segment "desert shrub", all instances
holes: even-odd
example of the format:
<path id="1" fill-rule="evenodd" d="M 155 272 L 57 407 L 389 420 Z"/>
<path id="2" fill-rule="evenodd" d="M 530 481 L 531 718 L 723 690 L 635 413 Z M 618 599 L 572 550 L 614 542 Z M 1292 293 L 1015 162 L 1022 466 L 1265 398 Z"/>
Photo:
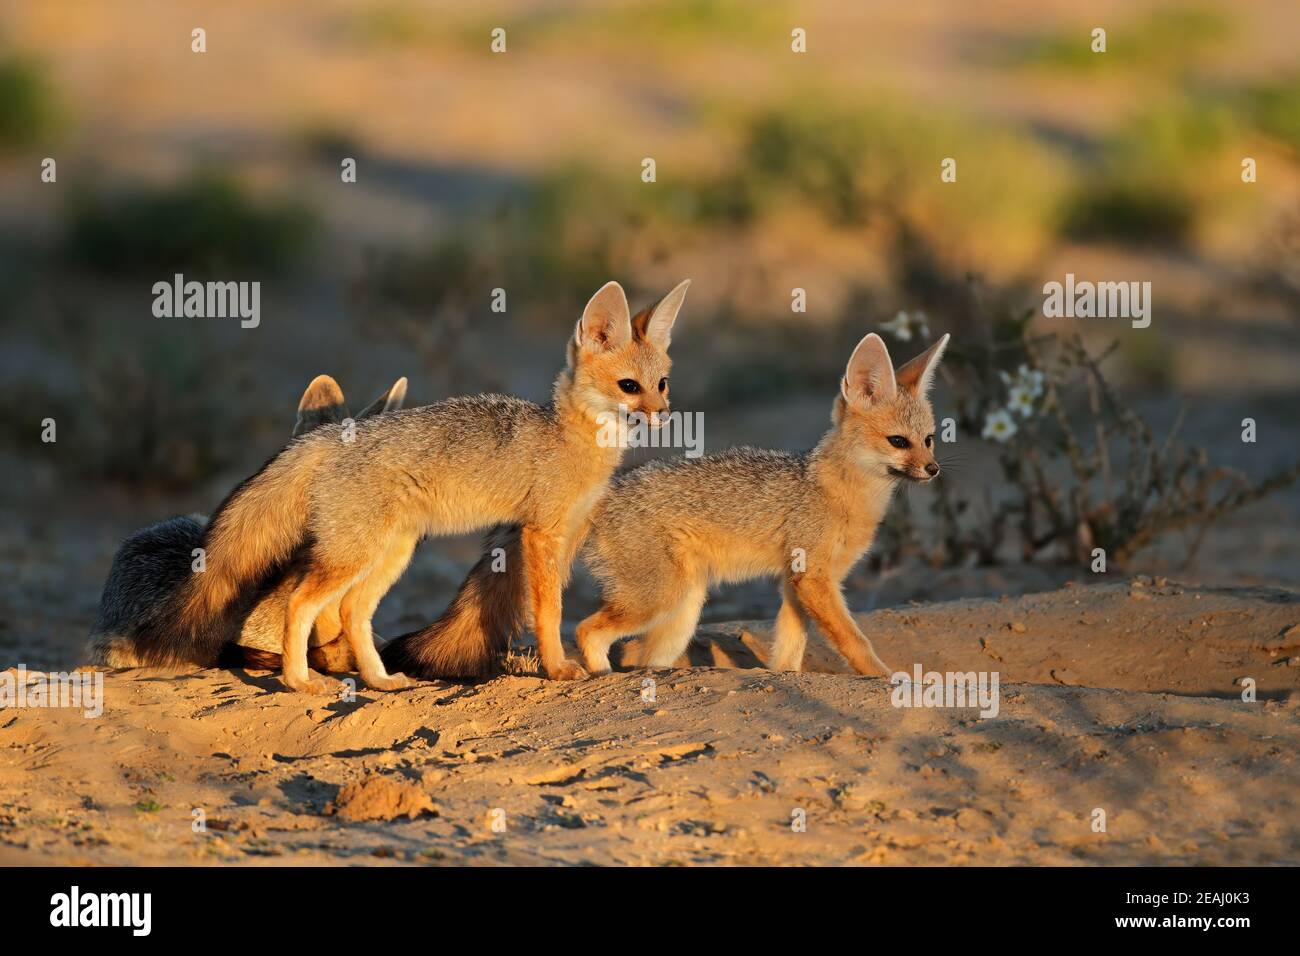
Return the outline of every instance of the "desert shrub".
<path id="1" fill-rule="evenodd" d="M 489 290 L 497 281 L 491 281 L 483 246 L 471 242 L 464 233 L 437 242 L 422 250 L 371 255 L 366 268 L 348 286 L 349 307 L 357 315 L 365 334 L 399 342 L 417 358 L 421 380 L 436 384 L 453 394 L 502 389 L 504 385 L 489 368 L 470 359 L 469 344 L 482 333 L 475 326 L 487 307 Z"/>
<path id="2" fill-rule="evenodd" d="M 46 379 L 8 383 L 3 399 L 9 410 L 5 439 L 19 449 L 39 440 L 39 423 L 51 416 L 58 424 L 58 443 L 51 449 L 63 471 L 100 483 L 114 483 L 138 489 L 190 488 L 243 458 L 253 440 L 252 421 L 264 419 L 247 400 L 250 383 L 240 359 L 215 347 L 206 337 L 188 332 L 159 333 L 134 341 L 79 338 L 87 360 L 81 363 L 75 380 L 62 382 Z M 222 368 L 222 388 L 204 384 L 214 366 Z M 77 336 L 93 335 L 88 326 L 79 322 Z"/>
<path id="3" fill-rule="evenodd" d="M 1273 226 L 1266 231 L 1259 244 L 1259 248 L 1249 280 L 1252 287 L 1268 295 L 1276 296 L 1289 306 L 1295 313 L 1300 314 L 1300 208 L 1281 215 Z"/>
<path id="4" fill-rule="evenodd" d="M 305 121 L 292 135 L 292 142 L 308 156 L 336 165 L 341 157 L 348 156 L 357 157 L 364 151 L 364 147 L 353 131 L 326 116 Z"/>
<path id="5" fill-rule="evenodd" d="M 1021 133 L 992 132 L 973 123 L 884 96 L 853 102 L 815 92 L 768 108 L 719 113 L 726 127 L 718 137 L 729 146 L 703 162 L 664 165 L 659 182 L 647 186 L 630 168 L 611 170 L 588 158 L 546 170 L 524 188 L 501 199 L 496 209 L 460 218 L 446 236 L 416 254 L 379 256 L 366 267 L 376 272 L 359 283 L 382 311 L 384 297 L 399 300 L 406 311 L 436 313 L 450 294 L 475 306 L 485 301 L 491 286 L 466 287 L 484 276 L 539 303 L 581 300 L 613 275 L 628 283 L 668 259 L 719 262 L 718 284 L 738 290 L 746 320 L 784 319 L 768 265 L 758 256 L 719 256 L 715 247 L 742 250 L 760 234 L 805 235 L 810 258 L 819 242 L 882 247 L 902 223 L 919 236 L 932 258 L 1014 270 L 1043 252 L 1061 196 L 1064 164 Z M 959 169 L 959 187 L 938 189 L 939 159 L 957 142 L 976 158 Z M 728 371 L 726 393 L 752 394 L 755 364 L 747 361 Z M 461 260 L 448 266 L 441 260 L 459 245 Z M 511 318 L 527 314 L 512 297 Z"/>
<path id="6" fill-rule="evenodd" d="M 1197 218 L 1191 198 L 1174 184 L 1145 181 L 1128 173 L 1122 173 L 1113 179 L 1107 174 L 1086 182 L 1071 197 L 1064 212 L 1061 229 L 1064 235 L 1081 240 L 1114 240 L 1133 243 L 1180 244 L 1188 240 Z"/>
<path id="7" fill-rule="evenodd" d="M 624 183 L 590 167 L 574 164 L 543 175 L 503 216 L 509 258 L 501 264 L 516 279 L 542 295 L 566 297 L 588 295 L 612 275 L 627 275 L 635 261 L 660 239 L 656 236 L 665 214 L 635 178 Z"/>
<path id="8" fill-rule="evenodd" d="M 1293 150 L 1300 150 L 1300 75 L 1296 75 L 1278 82 L 1250 86 L 1241 91 L 1240 97 L 1246 117 L 1253 127 L 1284 144 Z"/>
<path id="9" fill-rule="evenodd" d="M 1225 165 L 1224 152 L 1241 135 L 1241 120 L 1220 97 L 1197 95 L 1178 99 L 1133 115 L 1102 142 L 1100 162 L 1083 172 L 1066 200 L 1060 230 L 1071 238 L 1116 240 L 1121 242 L 1178 245 L 1193 239 L 1199 222 L 1237 199 L 1238 192 L 1231 179 L 1214 173 Z"/>
<path id="10" fill-rule="evenodd" d="M 1233 23 L 1222 12 L 1198 5 L 1168 5 L 1141 16 L 1130 22 L 1107 26 L 1107 52 L 1098 55 L 1091 50 L 1091 28 L 1083 26 L 1031 37 L 1013 45 L 1008 58 L 1013 63 L 1032 68 L 1067 71 L 1094 71 L 1127 68 L 1149 71 L 1184 71 L 1231 39 Z"/>
<path id="11" fill-rule="evenodd" d="M 782 36 L 790 5 L 779 0 L 757 5 L 740 0 L 639 0 L 630 4 L 603 9 L 595 8 L 587 14 L 591 28 L 603 35 L 628 35 L 640 42 L 679 43 L 690 40 L 708 43 L 747 41 L 767 44 L 773 35 Z"/>
<path id="12" fill-rule="evenodd" d="M 768 228 L 791 206 L 816 210 L 829 227 L 854 231 L 906 222 L 944 257 L 1011 269 L 1041 253 L 1051 236 L 1051 225 L 1066 190 L 1067 164 L 1025 132 L 886 94 L 849 100 L 810 88 L 797 97 L 743 118 L 740 133 L 741 148 L 736 158 L 704 187 L 697 209 L 721 212 L 734 221 L 760 221 Z M 938 189 L 941 159 L 960 151 L 956 183 Z M 997 261 L 986 261 L 989 235 L 998 236 Z"/>
<path id="13" fill-rule="evenodd" d="M 479 308 L 493 286 L 527 290 L 531 299 L 538 302 L 583 300 L 612 276 L 631 276 L 669 250 L 671 242 L 689 228 L 693 200 L 688 186 L 670 186 L 653 196 L 634 179 L 627 183 L 585 165 L 569 165 L 545 173 L 518 195 L 502 202 L 496 210 L 415 251 L 374 255 L 354 288 L 357 304 L 371 311 L 395 308 L 411 313 L 427 313 L 449 308 Z"/>
<path id="14" fill-rule="evenodd" d="M 345 18 L 342 32 L 349 38 L 363 45 L 391 46 L 396 47 L 425 44 L 435 41 L 438 35 L 436 23 L 429 13 L 408 0 L 383 0 L 381 2 L 359 6 Z"/>
<path id="15" fill-rule="evenodd" d="M 232 395 L 245 394 L 238 369 L 229 355 L 220 360 L 225 388 L 197 387 L 213 364 L 212 352 L 191 334 L 153 335 L 130 349 L 106 356 L 86 381 L 86 407 L 77 415 L 88 453 L 85 464 L 93 476 L 135 485 L 191 486 L 239 459 L 241 447 L 249 442 L 246 420 L 239 408 L 248 409 L 247 404 L 230 400 Z"/>
<path id="16" fill-rule="evenodd" d="M 763 46 L 788 33 L 790 5 L 784 0 L 770 0 L 758 5 L 741 0 L 634 0 L 617 4 L 537 4 L 518 10 L 511 19 L 511 44 L 582 46 L 603 50 L 618 49 L 633 56 L 651 56 L 659 63 L 690 47 L 705 44 L 715 49 L 721 44 Z M 440 25 L 440 31 L 456 36 L 464 47 L 477 50 L 485 44 L 492 28 L 502 25 L 500 16 L 487 17 L 473 9 L 467 15 Z M 411 23 L 409 14 L 396 18 L 404 36 L 419 36 L 428 26 Z"/>
<path id="17" fill-rule="evenodd" d="M 0 149 L 25 147 L 56 129 L 58 120 L 54 94 L 40 66 L 32 59 L 14 54 L 0 56 Z"/>
<path id="18" fill-rule="evenodd" d="M 72 199 L 67 227 L 66 256 L 76 264 L 104 273 L 149 272 L 156 274 L 188 271 L 216 273 L 249 268 L 277 273 L 295 266 L 306 252 L 312 232 L 313 216 L 298 202 L 252 198 L 234 179 L 204 171 L 186 180 L 171 185 L 141 185 L 114 192 L 80 191 Z"/>
<path id="19" fill-rule="evenodd" d="M 1115 346 L 1098 355 L 1091 354 L 1078 336 L 1033 333 L 1032 311 L 989 318 L 987 337 L 950 345 L 941 369 L 955 384 L 957 427 L 965 442 L 977 438 L 995 448 L 1003 480 L 1000 496 L 963 494 L 959 486 L 939 482 L 932 506 L 938 526 L 938 546 L 923 546 L 907 508 L 891 511 L 876 560 L 888 565 L 908 554 L 920 554 L 936 564 L 997 563 L 1011 547 L 1022 561 L 1052 560 L 1088 566 L 1094 548 L 1103 548 L 1109 566 L 1124 568 L 1138 551 L 1173 531 L 1190 531 L 1189 560 L 1207 529 L 1224 516 L 1300 479 L 1300 461 L 1260 481 L 1211 461 L 1204 449 L 1180 444 L 1177 423 L 1167 435 L 1158 438 L 1145 420 L 1114 393 L 1102 369 Z"/>

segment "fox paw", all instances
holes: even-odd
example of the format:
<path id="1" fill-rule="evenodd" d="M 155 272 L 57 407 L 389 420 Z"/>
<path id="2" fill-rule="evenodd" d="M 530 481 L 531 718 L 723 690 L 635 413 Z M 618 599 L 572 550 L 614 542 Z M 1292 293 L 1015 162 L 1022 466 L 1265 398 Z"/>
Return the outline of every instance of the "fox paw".
<path id="1" fill-rule="evenodd" d="M 565 658 L 556 665 L 544 667 L 545 675 L 548 679 L 557 680 L 580 680 L 588 678 L 588 674 L 584 668 L 575 661 Z"/>
<path id="2" fill-rule="evenodd" d="M 601 676 L 609 674 L 612 668 L 608 658 L 601 660 L 595 660 L 584 657 L 583 663 L 587 672 L 591 676 Z"/>
<path id="3" fill-rule="evenodd" d="M 309 671 L 307 677 L 299 677 L 287 675 L 282 675 L 282 681 L 287 688 L 296 692 L 317 695 L 331 695 L 334 689 L 335 682 L 320 676 Z"/>
<path id="4" fill-rule="evenodd" d="M 389 691 L 405 689 L 414 686 L 416 682 L 405 675 L 400 673 L 382 676 L 363 677 L 364 683 L 369 687 L 376 690 Z"/>

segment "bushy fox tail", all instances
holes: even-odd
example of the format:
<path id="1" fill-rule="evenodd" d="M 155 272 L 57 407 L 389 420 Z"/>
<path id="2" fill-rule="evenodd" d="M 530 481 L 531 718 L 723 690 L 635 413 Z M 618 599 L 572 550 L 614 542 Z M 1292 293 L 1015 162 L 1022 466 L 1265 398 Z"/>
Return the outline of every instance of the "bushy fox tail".
<path id="1" fill-rule="evenodd" d="M 142 664 L 164 667 L 184 662 L 214 667 L 220 658 L 222 645 L 238 634 L 238 614 L 268 574 L 291 557 L 305 541 L 309 508 L 308 487 L 315 468 L 311 446 L 292 444 L 231 492 L 210 520 L 203 537 L 203 563 L 142 628 L 136 638 L 136 650 Z"/>
<path id="2" fill-rule="evenodd" d="M 494 528 L 486 538 L 484 554 L 473 567 L 450 605 L 438 619 L 424 628 L 395 638 L 382 649 L 381 656 L 387 671 L 422 679 L 467 679 L 487 676 L 508 649 L 511 638 L 525 627 L 527 622 L 527 590 L 523 572 L 520 526 L 507 525 Z"/>
<path id="3" fill-rule="evenodd" d="M 247 669 L 280 672 L 283 668 L 283 654 L 231 643 L 222 646 L 217 666 L 227 669 Z M 307 662 L 309 667 L 321 673 L 344 673 L 357 671 L 357 664 L 345 637 L 340 637 L 328 644 L 308 648 Z"/>

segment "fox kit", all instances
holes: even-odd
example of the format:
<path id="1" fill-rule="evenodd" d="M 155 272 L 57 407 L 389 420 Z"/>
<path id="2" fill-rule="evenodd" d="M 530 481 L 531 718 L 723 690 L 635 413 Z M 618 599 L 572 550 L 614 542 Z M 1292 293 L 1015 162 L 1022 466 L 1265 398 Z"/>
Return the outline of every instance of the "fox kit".
<path id="1" fill-rule="evenodd" d="M 207 519 L 203 514 L 172 518 L 131 534 L 116 552 L 101 598 L 99 611 L 88 641 L 88 659 L 94 665 L 121 668 L 141 666 L 146 659 L 165 664 L 158 656 L 137 648 L 137 641 L 154 612 L 166 604 L 193 572 L 194 553 L 201 545 Z M 272 657 L 277 667 L 288 595 L 283 580 L 273 580 L 264 596 L 254 604 L 238 633 L 217 658 L 200 663 L 265 666 Z M 342 391 L 332 377 L 320 374 L 309 386 L 299 402 L 293 438 L 326 423 L 342 422 L 349 416 Z M 353 669 L 352 655 L 339 633 L 337 612 L 319 617 L 310 642 L 314 666 L 333 671 Z M 404 377 L 356 416 L 358 420 L 402 407 L 408 383 Z"/>
<path id="2" fill-rule="evenodd" d="M 622 478 L 595 520 L 583 556 L 603 589 L 603 607 L 578 626 L 577 639 L 586 667 L 597 673 L 609 671 L 608 648 L 620 636 L 645 634 L 626 656 L 627 663 L 669 667 L 688 646 L 711 583 L 771 576 L 780 578 L 783 598 L 768 666 L 780 670 L 800 669 L 808 624 L 815 624 L 859 673 L 887 676 L 890 672 L 850 616 L 840 589 L 845 576 L 868 549 L 899 481 L 929 482 L 940 472 L 933 453 L 934 420 L 927 393 L 949 336 L 895 371 L 883 340 L 873 332 L 859 343 L 848 363 L 832 413 L 832 427 L 812 451 L 802 456 L 743 448 L 714 456 L 645 465 Z"/>
<path id="3" fill-rule="evenodd" d="M 227 497 L 204 532 L 208 569 L 186 581 L 152 630 L 178 652 L 206 659 L 218 649 L 225 619 L 247 601 L 246 592 L 273 568 L 293 560 L 296 570 L 287 606 L 282 678 L 291 689 L 321 694 L 330 686 L 307 668 L 307 641 L 319 613 L 336 603 L 362 679 L 374 689 L 397 689 L 410 683 L 402 674 L 389 675 L 373 643 L 370 621 L 378 602 L 402 574 L 421 536 L 457 534 L 505 522 L 520 525 L 520 554 L 543 667 L 549 678 L 570 679 L 586 676 L 580 665 L 565 658 L 560 641 L 561 586 L 577 536 L 622 456 L 622 449 L 602 442 L 601 421 L 625 407 L 653 418 L 667 409 L 668 348 L 671 328 L 686 293 L 686 282 L 633 322 L 622 287 L 611 281 L 590 299 L 570 341 L 567 368 L 556 378 L 552 402 L 545 406 L 498 395 L 453 399 L 360 422 L 350 436 L 327 424 L 297 439 Z"/>
<path id="4" fill-rule="evenodd" d="M 860 342 L 850 358 L 832 412 L 832 427 L 813 450 L 803 456 L 744 448 L 692 460 L 651 462 L 614 479 L 605 498 L 592 510 L 582 556 L 603 589 L 603 607 L 578 625 L 577 638 L 585 667 L 594 674 L 609 671 L 608 648 L 622 636 L 642 634 L 624 656 L 625 663 L 669 667 L 690 643 L 710 583 L 772 576 L 780 579 L 783 597 L 769 667 L 797 671 L 802 662 L 808 624 L 816 624 L 859 673 L 885 675 L 890 672 L 852 619 L 840 591 L 843 578 L 869 547 L 899 481 L 930 482 L 940 471 L 933 454 L 933 413 L 926 397 L 949 336 L 895 371 L 883 341 L 873 333 Z M 485 559 L 479 562 L 444 615 L 428 627 L 388 643 L 384 656 L 427 663 L 409 670 L 420 676 L 473 677 L 485 672 L 526 620 L 526 611 L 515 599 L 521 585 L 507 574 L 491 574 Z M 508 568 L 518 540 L 514 529 L 498 529 L 488 544 L 506 549 Z"/>

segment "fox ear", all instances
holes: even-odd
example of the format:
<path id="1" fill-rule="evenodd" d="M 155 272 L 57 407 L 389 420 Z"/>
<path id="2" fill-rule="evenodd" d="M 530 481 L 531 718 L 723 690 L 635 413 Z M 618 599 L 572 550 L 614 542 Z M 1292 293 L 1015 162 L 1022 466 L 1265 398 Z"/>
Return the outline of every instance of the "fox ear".
<path id="1" fill-rule="evenodd" d="M 639 339 L 647 341 L 661 349 L 666 351 L 670 345 L 672 327 L 683 304 L 686 293 L 691 283 L 689 279 L 680 283 L 652 308 L 642 311 L 632 320 L 634 335 Z"/>
<path id="2" fill-rule="evenodd" d="M 405 399 L 407 387 L 407 378 L 401 377 L 388 390 L 354 416 L 359 420 L 401 408 Z"/>
<path id="3" fill-rule="evenodd" d="M 630 311 L 624 290 L 616 281 L 609 281 L 588 302 L 575 330 L 575 342 L 581 351 L 597 352 L 614 350 L 630 343 L 632 339 Z"/>
<path id="4" fill-rule="evenodd" d="M 322 424 L 340 422 L 349 415 L 341 388 L 331 376 L 323 374 L 313 379 L 301 398 L 298 408 L 297 420 L 292 432 L 295 437 Z"/>
<path id="5" fill-rule="evenodd" d="M 936 369 L 945 351 L 950 338 L 950 334 L 945 334 L 934 345 L 899 368 L 895 374 L 898 387 L 905 389 L 919 397 L 925 396 L 931 386 Z"/>
<path id="6" fill-rule="evenodd" d="M 877 333 L 870 333 L 859 342 L 849 360 L 841 386 L 842 395 L 848 403 L 863 405 L 892 400 L 897 390 L 892 363 L 884 342 Z"/>

